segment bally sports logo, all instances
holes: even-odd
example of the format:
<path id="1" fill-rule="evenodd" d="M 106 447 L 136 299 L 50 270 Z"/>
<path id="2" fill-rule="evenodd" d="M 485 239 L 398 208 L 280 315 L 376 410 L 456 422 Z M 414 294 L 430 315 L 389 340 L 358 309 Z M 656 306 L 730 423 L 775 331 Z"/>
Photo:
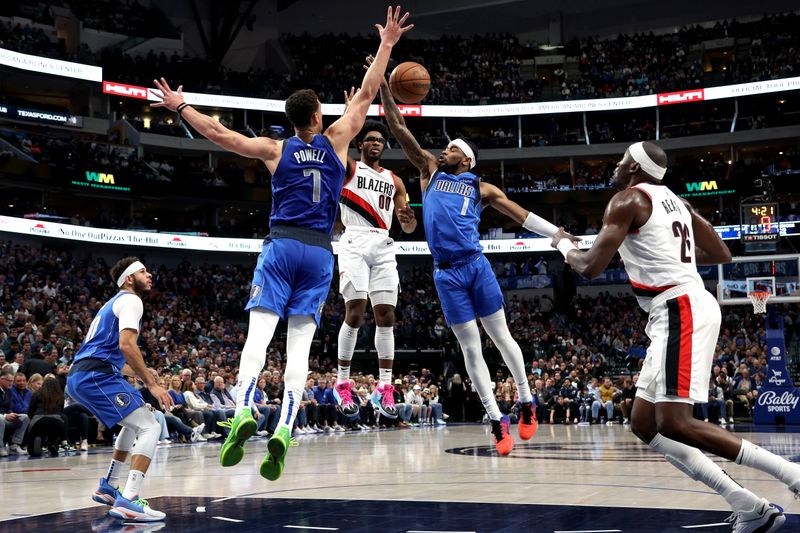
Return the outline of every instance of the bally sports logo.
<path id="1" fill-rule="evenodd" d="M 800 396 L 796 395 L 794 391 L 786 390 L 779 395 L 776 391 L 768 390 L 763 392 L 758 396 L 757 403 L 760 406 L 767 406 L 767 413 L 789 413 L 797 409 L 798 404 L 800 401 Z"/>
<path id="2" fill-rule="evenodd" d="M 422 105 L 401 105 L 403 104 L 397 106 L 402 116 L 406 117 L 407 116 L 414 117 L 412 116 L 422 117 Z M 379 116 L 385 116 L 384 107 L 385 106 L 379 105 Z"/>
<path id="3" fill-rule="evenodd" d="M 522 241 L 518 241 L 509 247 L 510 251 L 524 251 L 528 250 L 532 247 L 531 246 Z"/>
<path id="4" fill-rule="evenodd" d="M 107 81 L 103 81 L 103 92 L 106 94 L 110 94 L 139 99 L 148 99 L 148 89 L 143 87 L 136 86 L 113 82 Z"/>
<path id="5" fill-rule="evenodd" d="M 657 94 L 657 106 L 684 103 L 688 102 L 703 101 L 704 99 L 704 89 L 699 89 L 695 90 L 683 91 Z"/>
<path id="6" fill-rule="evenodd" d="M 30 228 L 30 233 L 42 235 L 48 235 L 50 234 L 50 230 L 42 223 L 36 223 L 35 225 Z"/>
<path id="7" fill-rule="evenodd" d="M 188 245 L 182 239 L 178 237 L 174 237 L 174 238 L 168 241 L 167 244 L 168 246 L 179 247 L 185 247 Z"/>

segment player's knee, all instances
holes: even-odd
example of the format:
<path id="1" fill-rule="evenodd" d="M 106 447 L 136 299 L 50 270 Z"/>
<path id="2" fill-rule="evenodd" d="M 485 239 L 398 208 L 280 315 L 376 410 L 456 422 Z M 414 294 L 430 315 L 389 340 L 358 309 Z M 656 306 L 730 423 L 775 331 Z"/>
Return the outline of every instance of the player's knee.
<path id="1" fill-rule="evenodd" d="M 632 416 L 631 421 L 631 430 L 634 435 L 642 441 L 648 444 L 655 437 L 657 430 L 653 421 L 642 420 L 641 417 Z"/>
<path id="2" fill-rule="evenodd" d="M 394 307 L 386 305 L 380 305 L 372 307 L 375 314 L 376 325 L 380 327 L 393 327 L 395 323 L 395 318 Z"/>
<path id="3" fill-rule="evenodd" d="M 671 417 L 658 417 L 656 421 L 656 426 L 657 432 L 667 438 L 681 442 L 683 441 L 684 432 L 686 428 L 686 424 Z"/>

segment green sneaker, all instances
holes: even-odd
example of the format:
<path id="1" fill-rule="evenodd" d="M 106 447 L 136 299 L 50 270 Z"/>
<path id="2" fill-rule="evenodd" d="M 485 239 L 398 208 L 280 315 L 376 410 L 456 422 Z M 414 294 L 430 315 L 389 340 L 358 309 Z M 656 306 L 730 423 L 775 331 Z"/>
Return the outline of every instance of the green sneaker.
<path id="1" fill-rule="evenodd" d="M 289 447 L 298 446 L 298 442 L 291 437 L 291 433 L 288 427 L 284 426 L 277 429 L 275 433 L 269 440 L 267 444 L 268 452 L 261 464 L 260 469 L 260 475 L 269 480 L 275 481 L 280 477 L 283 471 L 285 462 L 285 458 Z"/>
<path id="2" fill-rule="evenodd" d="M 257 431 L 257 424 L 249 409 L 245 409 L 232 419 L 230 419 L 226 422 L 218 422 L 218 425 L 230 428 L 230 431 L 220 450 L 220 464 L 224 467 L 229 467 L 238 464 L 242 459 L 244 455 L 244 443 Z"/>

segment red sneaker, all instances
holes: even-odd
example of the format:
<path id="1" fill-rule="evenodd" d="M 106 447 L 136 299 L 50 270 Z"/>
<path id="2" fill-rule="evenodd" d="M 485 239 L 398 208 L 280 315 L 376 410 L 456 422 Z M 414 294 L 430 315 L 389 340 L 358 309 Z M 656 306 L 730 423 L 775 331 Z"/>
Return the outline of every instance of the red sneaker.
<path id="1" fill-rule="evenodd" d="M 504 456 L 509 455 L 513 449 L 514 443 L 513 438 L 509 432 L 510 422 L 509 417 L 503 416 L 499 421 L 493 420 L 491 421 L 492 427 L 492 432 L 494 436 L 496 448 L 499 455 Z"/>
<path id="2" fill-rule="evenodd" d="M 519 435 L 522 440 L 530 440 L 535 434 L 538 428 L 538 424 L 535 415 L 535 408 L 531 402 L 521 403 L 520 415 L 521 413 L 521 418 L 518 424 L 518 429 Z"/>

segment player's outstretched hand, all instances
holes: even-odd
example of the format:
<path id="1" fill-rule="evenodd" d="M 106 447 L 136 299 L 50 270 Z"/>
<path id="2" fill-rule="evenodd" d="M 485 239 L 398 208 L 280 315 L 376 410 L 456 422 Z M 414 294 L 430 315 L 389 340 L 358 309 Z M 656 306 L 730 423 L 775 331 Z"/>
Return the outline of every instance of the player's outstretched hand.
<path id="1" fill-rule="evenodd" d="M 551 241 L 551 245 L 553 248 L 557 248 L 557 245 L 562 239 L 567 238 L 571 240 L 575 238 L 565 231 L 563 227 L 559 227 L 555 234 L 553 236 Z"/>
<path id="2" fill-rule="evenodd" d="M 397 209 L 397 215 L 398 219 L 401 224 L 405 224 L 413 222 L 415 219 L 415 212 L 411 207 L 407 206 L 405 207 Z"/>
<path id="3" fill-rule="evenodd" d="M 173 399 L 172 398 L 167 391 L 156 383 L 153 383 L 147 387 L 149 391 L 157 401 L 158 400 L 162 407 L 167 411 L 171 410 L 174 405 Z"/>
<path id="4" fill-rule="evenodd" d="M 171 111 L 176 111 L 179 105 L 184 102 L 184 99 L 181 84 L 174 93 L 166 81 L 163 77 L 159 80 L 154 80 L 154 84 L 161 93 L 160 95 L 156 94 L 156 95 L 163 99 L 159 102 L 151 104 L 151 107 L 165 107 Z"/>
<path id="5" fill-rule="evenodd" d="M 381 42 L 390 46 L 394 46 L 399 40 L 402 35 L 413 28 L 413 24 L 403 27 L 403 25 L 410 15 L 407 11 L 400 19 L 401 6 L 397 6 L 394 12 L 391 6 L 388 6 L 386 25 L 384 26 L 377 24 L 375 26 L 378 31 L 381 38 Z"/>
<path id="6" fill-rule="evenodd" d="M 345 90 L 344 94 L 345 112 L 355 96 L 359 93 L 361 89 L 360 87 L 356 89 L 356 88 L 352 86 L 349 92 Z"/>

